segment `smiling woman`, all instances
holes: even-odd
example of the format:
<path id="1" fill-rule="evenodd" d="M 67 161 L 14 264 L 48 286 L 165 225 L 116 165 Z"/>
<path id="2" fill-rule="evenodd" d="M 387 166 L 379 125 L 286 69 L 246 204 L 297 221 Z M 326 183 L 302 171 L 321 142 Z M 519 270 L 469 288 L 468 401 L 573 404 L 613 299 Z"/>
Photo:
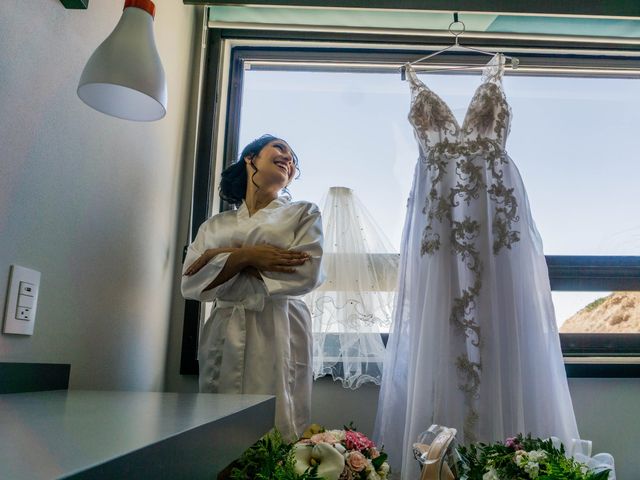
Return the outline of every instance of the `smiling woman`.
<path id="1" fill-rule="evenodd" d="M 276 426 L 285 438 L 291 440 L 298 437 L 308 425 L 312 377 L 311 366 L 311 322 L 309 310 L 299 297 L 313 290 L 321 281 L 320 264 L 322 253 L 322 227 L 319 209 L 315 204 L 303 201 L 292 202 L 279 194 L 293 180 L 298 164 L 297 157 L 286 142 L 273 136 L 262 136 L 245 147 L 238 160 L 223 172 L 220 187 L 220 197 L 239 207 L 214 216 L 203 223 L 193 243 L 189 246 L 183 269 L 182 293 L 187 298 L 214 303 L 211 313 L 201 330 L 198 350 L 200 391 L 222 393 L 276 394 Z"/>

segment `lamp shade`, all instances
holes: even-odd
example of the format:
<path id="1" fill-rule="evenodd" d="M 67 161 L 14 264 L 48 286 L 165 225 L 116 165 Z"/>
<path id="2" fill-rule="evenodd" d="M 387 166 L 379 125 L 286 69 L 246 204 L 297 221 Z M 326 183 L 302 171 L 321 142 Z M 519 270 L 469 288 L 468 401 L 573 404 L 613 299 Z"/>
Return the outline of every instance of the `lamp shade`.
<path id="1" fill-rule="evenodd" d="M 99 111 L 115 117 L 138 121 L 151 121 L 163 118 L 166 114 L 167 100 L 167 90 L 165 74 L 156 48 L 153 31 L 153 23 L 155 7 L 151 0 L 126 0 L 122 17 L 112 33 L 96 50 L 88 61 L 82 73 L 77 91 L 78 95 L 86 104 Z"/>

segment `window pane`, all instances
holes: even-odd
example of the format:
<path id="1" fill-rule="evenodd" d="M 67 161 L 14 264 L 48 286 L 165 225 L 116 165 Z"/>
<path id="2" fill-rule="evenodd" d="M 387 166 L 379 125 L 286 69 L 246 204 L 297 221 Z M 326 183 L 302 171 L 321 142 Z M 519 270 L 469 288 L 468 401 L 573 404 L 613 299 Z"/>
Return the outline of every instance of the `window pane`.
<path id="1" fill-rule="evenodd" d="M 637 179 L 640 172 L 640 163 L 637 158 L 640 145 L 640 136 L 634 133 L 634 126 L 640 119 L 640 84 L 632 79 L 540 77 L 506 77 L 505 87 L 514 115 L 508 149 L 521 171 L 528 193 L 534 218 L 543 239 L 546 255 L 640 255 L 640 221 L 634 207 L 637 202 Z"/>
<path id="2" fill-rule="evenodd" d="M 417 147 L 406 119 L 408 104 L 407 85 L 400 81 L 399 75 L 348 73 L 326 73 L 247 71 L 245 75 L 240 142 L 241 146 L 263 133 L 272 133 L 288 141 L 300 159 L 301 176 L 289 187 L 293 198 L 313 201 L 323 208 L 323 197 L 331 186 L 351 187 L 381 227 L 395 248 L 399 250 L 406 200 L 411 184 L 413 168 L 417 157 Z"/>
<path id="3" fill-rule="evenodd" d="M 640 251 L 640 222 L 635 211 L 640 162 L 636 157 L 640 147 L 636 126 L 640 117 L 640 84 L 633 79 L 506 76 L 505 87 L 513 112 L 511 133 L 507 146 L 509 153 L 519 167 L 529 194 L 530 205 L 548 255 L 638 255 Z M 288 140 L 300 158 L 302 174 L 290 189 L 294 197 L 313 201 L 322 206 L 323 195 L 331 185 L 351 187 L 374 215 L 395 247 L 399 248 L 406 201 L 417 156 L 417 149 L 407 117 L 409 98 L 408 85 L 395 74 L 330 72 L 251 71 L 245 72 L 240 139 L 241 146 L 263 133 L 272 133 Z M 478 74 L 466 75 L 421 74 L 421 78 L 447 102 L 460 122 L 480 78 Z"/>
<path id="4" fill-rule="evenodd" d="M 561 333 L 640 333 L 640 292 L 552 292 L 555 307 L 558 326 Z"/>

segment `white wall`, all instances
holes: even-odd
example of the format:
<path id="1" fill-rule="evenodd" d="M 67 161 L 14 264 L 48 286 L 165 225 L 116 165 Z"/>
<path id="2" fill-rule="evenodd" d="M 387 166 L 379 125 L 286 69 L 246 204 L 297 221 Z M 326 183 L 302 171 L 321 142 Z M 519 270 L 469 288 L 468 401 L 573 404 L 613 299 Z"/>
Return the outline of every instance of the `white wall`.
<path id="1" fill-rule="evenodd" d="M 161 390 L 164 384 L 171 292 L 173 277 L 182 165 L 190 136 L 187 131 L 196 10 L 177 0 L 156 0 L 155 28 L 157 45 L 167 76 L 169 92 L 168 115 L 160 122 L 138 123 L 112 118 L 90 109 L 77 98 L 76 87 L 83 67 L 93 50 L 106 38 L 119 20 L 125 0 L 91 0 L 88 10 L 68 10 L 57 0 L 0 0 L 0 304 L 3 308 L 10 264 L 14 263 L 43 272 L 34 336 L 28 337 L 0 334 L 0 361 L 49 362 L 71 363 L 71 388 Z"/>

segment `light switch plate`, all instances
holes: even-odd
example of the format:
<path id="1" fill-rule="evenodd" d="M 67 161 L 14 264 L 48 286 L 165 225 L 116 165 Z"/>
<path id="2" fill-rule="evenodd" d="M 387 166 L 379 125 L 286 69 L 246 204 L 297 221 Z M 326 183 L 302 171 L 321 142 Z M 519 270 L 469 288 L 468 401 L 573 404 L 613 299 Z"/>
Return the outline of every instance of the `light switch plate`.
<path id="1" fill-rule="evenodd" d="M 12 265 L 10 270 L 8 294 L 5 305 L 4 326 L 4 333 L 28 335 L 32 335 L 34 330 L 39 287 L 41 274 L 37 271 L 16 265 Z M 27 307 L 19 306 L 19 303 L 25 303 L 23 298 L 23 302 L 18 302 L 20 293 L 25 291 L 25 284 L 30 284 L 33 299 L 31 308 Z"/>

